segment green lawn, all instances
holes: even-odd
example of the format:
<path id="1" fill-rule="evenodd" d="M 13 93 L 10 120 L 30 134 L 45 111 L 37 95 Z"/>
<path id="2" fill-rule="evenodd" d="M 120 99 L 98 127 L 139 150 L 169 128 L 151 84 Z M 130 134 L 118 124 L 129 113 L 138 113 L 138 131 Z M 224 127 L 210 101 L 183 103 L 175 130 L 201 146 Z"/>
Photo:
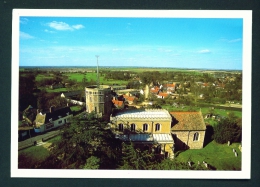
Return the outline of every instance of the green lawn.
<path id="1" fill-rule="evenodd" d="M 187 150 L 177 155 L 176 160 L 182 162 L 186 162 L 191 161 L 195 164 L 197 164 L 199 160 L 201 164 L 204 160 L 206 162 L 218 170 L 241 170 L 241 153 L 238 147 L 241 144 L 237 143 L 234 143 L 229 146 L 226 144 L 219 144 L 214 141 L 211 141 L 207 146 L 202 149 L 199 149 Z M 233 147 L 239 155 L 236 158 L 233 152 Z"/>

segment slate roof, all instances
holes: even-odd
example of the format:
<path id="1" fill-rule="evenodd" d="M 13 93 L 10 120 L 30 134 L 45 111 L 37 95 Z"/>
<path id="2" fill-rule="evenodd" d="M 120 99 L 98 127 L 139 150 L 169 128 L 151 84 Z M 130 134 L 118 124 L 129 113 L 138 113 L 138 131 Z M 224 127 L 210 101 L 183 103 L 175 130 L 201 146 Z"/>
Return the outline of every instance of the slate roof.
<path id="1" fill-rule="evenodd" d="M 81 91 L 74 91 L 70 92 L 66 92 L 62 94 L 66 97 L 70 97 L 79 95 L 83 92 Z"/>
<path id="2" fill-rule="evenodd" d="M 52 111 L 54 112 L 48 112 L 44 114 L 37 114 L 35 122 L 38 123 L 45 124 L 50 122 L 50 120 L 51 118 L 53 122 L 54 121 L 60 118 L 63 118 L 64 117 L 72 114 L 72 112 L 70 108 L 71 107 L 67 107 L 59 109 Z"/>
<path id="3" fill-rule="evenodd" d="M 167 143 L 173 143 L 173 139 L 171 135 L 172 134 L 130 134 L 129 136 L 127 135 L 116 135 L 116 138 L 118 138 L 123 141 L 129 141 L 131 140 L 133 142 L 150 142 Z"/>
<path id="4" fill-rule="evenodd" d="M 170 112 L 173 118 L 173 125 L 171 129 L 172 130 L 206 130 L 206 125 L 205 125 L 203 117 L 201 112 Z"/>
<path id="5" fill-rule="evenodd" d="M 151 109 L 139 110 L 135 109 L 137 110 L 129 110 L 121 111 L 116 114 L 115 115 L 116 118 L 120 120 L 120 119 L 123 120 L 127 119 L 131 120 L 135 119 L 144 120 L 151 120 L 155 119 L 166 120 L 171 120 L 171 117 L 167 110 L 163 109 Z"/>

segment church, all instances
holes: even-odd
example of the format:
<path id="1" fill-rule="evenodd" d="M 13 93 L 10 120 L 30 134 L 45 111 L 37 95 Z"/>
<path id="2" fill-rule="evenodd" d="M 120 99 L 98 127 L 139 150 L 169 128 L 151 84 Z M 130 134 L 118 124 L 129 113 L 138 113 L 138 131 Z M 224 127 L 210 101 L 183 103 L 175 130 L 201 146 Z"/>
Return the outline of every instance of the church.
<path id="1" fill-rule="evenodd" d="M 112 92 L 110 87 L 105 85 L 101 85 L 99 86 L 90 86 L 85 88 L 86 96 L 86 111 L 90 113 L 95 112 L 100 117 L 109 117 L 110 123 L 109 121 L 110 128 L 115 135 L 115 137 L 126 142 L 132 141 L 136 147 L 137 146 L 145 150 L 152 151 L 165 157 L 174 158 L 174 154 L 176 150 L 195 149 L 199 149 L 203 148 L 206 129 L 202 113 L 200 112 L 169 112 L 164 109 L 125 109 L 112 114 Z"/>

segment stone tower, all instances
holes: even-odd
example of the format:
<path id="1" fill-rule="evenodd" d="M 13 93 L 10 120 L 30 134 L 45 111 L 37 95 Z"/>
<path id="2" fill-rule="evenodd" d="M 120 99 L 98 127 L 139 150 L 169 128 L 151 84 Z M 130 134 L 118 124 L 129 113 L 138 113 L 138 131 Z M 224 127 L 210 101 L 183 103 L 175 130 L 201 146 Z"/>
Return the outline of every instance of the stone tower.
<path id="1" fill-rule="evenodd" d="M 107 85 L 98 85 L 100 86 L 95 85 L 93 86 L 89 86 L 85 88 L 86 102 L 86 112 L 91 113 L 91 112 L 95 112 L 97 115 L 97 117 L 109 117 L 111 113 L 112 109 L 112 106 L 111 87 Z"/>

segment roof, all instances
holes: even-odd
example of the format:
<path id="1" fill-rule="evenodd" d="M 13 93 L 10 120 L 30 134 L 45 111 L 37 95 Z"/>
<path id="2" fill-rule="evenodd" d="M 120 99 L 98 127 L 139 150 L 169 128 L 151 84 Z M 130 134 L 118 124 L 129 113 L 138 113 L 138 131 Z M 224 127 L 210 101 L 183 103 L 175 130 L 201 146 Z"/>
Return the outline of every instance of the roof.
<path id="1" fill-rule="evenodd" d="M 54 112 L 48 112 L 44 114 L 39 113 L 38 115 L 37 113 L 36 119 L 35 121 L 39 123 L 49 123 L 51 118 L 53 122 L 54 121 L 60 118 L 63 118 L 64 117 L 72 114 L 72 112 L 70 108 L 71 107 L 66 107 L 64 108 L 59 109 L 52 111 Z"/>
<path id="2" fill-rule="evenodd" d="M 141 142 L 151 142 L 168 143 L 173 143 L 173 139 L 171 135 L 171 134 L 145 134 L 139 133 L 141 134 L 129 134 L 129 138 L 128 139 L 128 135 L 116 135 L 116 137 L 123 141 Z"/>
<path id="3" fill-rule="evenodd" d="M 113 104 L 119 107 L 123 106 L 123 101 L 116 100 L 112 100 Z"/>
<path id="4" fill-rule="evenodd" d="M 167 110 L 163 109 L 144 109 L 140 110 L 136 109 L 137 110 L 128 110 L 122 111 L 118 113 L 115 114 L 115 118 L 119 120 L 132 119 L 130 120 L 137 119 L 150 120 L 154 119 L 167 120 L 171 120 L 171 118 L 172 118 Z"/>
<path id="5" fill-rule="evenodd" d="M 83 92 L 81 91 L 74 91 L 72 92 L 61 93 L 66 97 L 69 97 L 79 95 Z"/>
<path id="6" fill-rule="evenodd" d="M 168 93 L 159 92 L 158 96 L 167 97 L 168 95 Z"/>
<path id="7" fill-rule="evenodd" d="M 131 96 L 123 95 L 124 98 L 128 101 L 135 101 L 133 100 L 137 97 L 134 96 Z"/>
<path id="8" fill-rule="evenodd" d="M 175 87 L 175 86 L 174 82 L 173 84 L 166 84 L 163 86 L 168 87 Z"/>
<path id="9" fill-rule="evenodd" d="M 171 130 L 204 130 L 206 129 L 206 125 L 205 125 L 203 117 L 201 112 L 170 112 L 170 113 L 173 117 L 173 128 L 172 126 Z"/>

